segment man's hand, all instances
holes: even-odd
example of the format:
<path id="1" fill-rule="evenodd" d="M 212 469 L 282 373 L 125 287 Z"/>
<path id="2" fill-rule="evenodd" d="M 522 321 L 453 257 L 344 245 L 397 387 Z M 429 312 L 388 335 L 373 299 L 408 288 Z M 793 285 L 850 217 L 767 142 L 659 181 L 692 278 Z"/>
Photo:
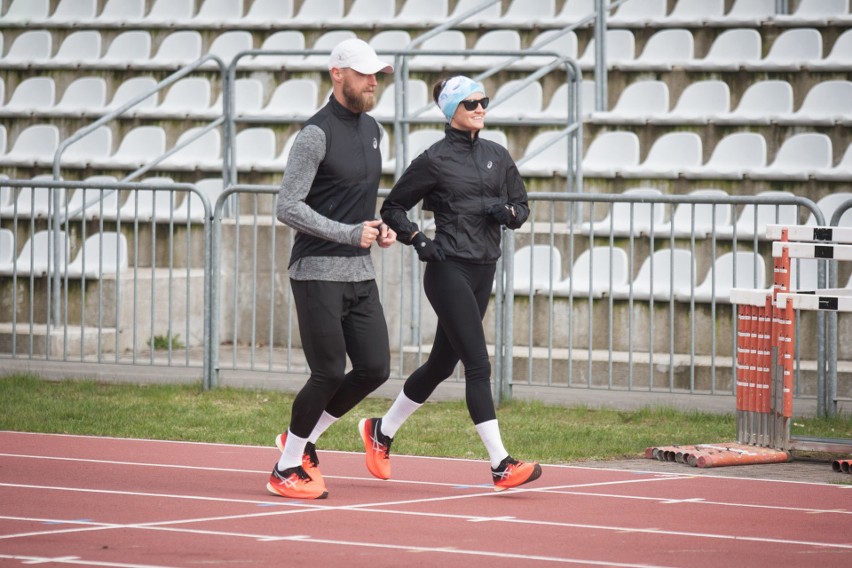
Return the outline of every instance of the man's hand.
<path id="1" fill-rule="evenodd" d="M 380 234 L 379 227 L 384 223 L 380 220 L 370 220 L 363 223 L 360 245 L 361 248 L 370 248 L 375 241 L 379 238 Z"/>
<path id="2" fill-rule="evenodd" d="M 424 262 L 430 262 L 443 261 L 446 257 L 444 251 L 435 243 L 421 232 L 419 232 L 411 239 L 411 243 L 417 253 L 420 260 Z"/>
<path id="3" fill-rule="evenodd" d="M 390 227 L 383 223 L 379 227 L 378 245 L 382 248 L 387 248 L 397 241 L 396 240 L 397 234 Z"/>

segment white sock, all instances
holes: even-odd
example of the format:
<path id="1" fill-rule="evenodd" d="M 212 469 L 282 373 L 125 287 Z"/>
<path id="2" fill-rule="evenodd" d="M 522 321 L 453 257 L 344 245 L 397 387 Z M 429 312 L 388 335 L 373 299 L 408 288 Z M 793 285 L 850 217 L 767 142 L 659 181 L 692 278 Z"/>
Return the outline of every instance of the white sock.
<path id="1" fill-rule="evenodd" d="M 296 436 L 288 430 L 284 448 L 278 462 L 278 470 L 283 471 L 290 468 L 302 465 L 302 459 L 307 439 Z"/>
<path id="2" fill-rule="evenodd" d="M 324 410 L 314 429 L 308 439 L 309 442 L 316 444 L 317 440 L 326 430 L 338 420 L 338 418 L 331 415 Z"/>
<path id="3" fill-rule="evenodd" d="M 402 425 L 416 410 L 422 406 L 422 403 L 417 403 L 411 400 L 401 391 L 391 407 L 381 419 L 381 433 L 392 438 L 393 438 L 398 430 Z"/>
<path id="4" fill-rule="evenodd" d="M 475 427 L 483 442 L 489 455 L 492 469 L 498 467 L 501 461 L 509 455 L 503 445 L 497 420 L 493 419 L 482 423 L 476 424 Z"/>

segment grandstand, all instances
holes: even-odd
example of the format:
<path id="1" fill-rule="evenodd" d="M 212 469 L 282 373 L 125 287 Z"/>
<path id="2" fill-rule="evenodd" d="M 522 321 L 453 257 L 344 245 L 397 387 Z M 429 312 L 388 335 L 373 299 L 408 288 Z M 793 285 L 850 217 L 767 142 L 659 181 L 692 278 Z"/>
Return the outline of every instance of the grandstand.
<path id="1" fill-rule="evenodd" d="M 443 131 L 441 115 L 429 105 L 431 83 L 450 72 L 479 75 L 494 99 L 485 135 L 507 146 L 533 194 L 534 220 L 511 236 L 506 277 L 497 283 L 487 328 L 496 350 L 509 346 L 509 357 L 495 361 L 496 372 L 514 384 L 720 395 L 733 394 L 735 321 L 727 293 L 732 286 L 766 287 L 772 280 L 771 247 L 763 232 L 767 222 L 817 223 L 813 202 L 826 223 L 852 192 L 852 18 L 849 0 L 621 0 L 612 4 L 599 30 L 592 0 L 2 0 L 0 17 L 0 170 L 7 177 L 0 194 L 0 351 L 3 360 L 112 363 L 203 368 L 209 385 L 229 371 L 304 372 L 285 274 L 292 234 L 274 221 L 275 192 L 299 123 L 324 104 L 330 90 L 325 54 L 342 38 L 358 36 L 397 61 L 397 77 L 386 79 L 375 115 L 385 127 L 383 188 L 390 188 L 406 163 Z M 435 322 L 419 292 L 417 264 L 405 249 L 376 254 L 395 354 L 394 376 L 406 377 L 430 343 Z M 852 343 L 838 342 L 838 400 L 819 399 L 821 381 L 833 380 L 817 357 L 824 320 L 816 314 L 802 314 L 797 396 L 831 408 L 852 398 Z M 800 288 L 818 286 L 816 263 L 798 271 Z M 840 316 L 838 336 L 852 334 L 850 319 Z M 839 267 L 839 285 L 852 286 L 850 269 Z M 510 284 L 507 312 L 502 309 L 504 283 Z M 155 340 L 164 336 L 169 348 L 155 352 Z"/>

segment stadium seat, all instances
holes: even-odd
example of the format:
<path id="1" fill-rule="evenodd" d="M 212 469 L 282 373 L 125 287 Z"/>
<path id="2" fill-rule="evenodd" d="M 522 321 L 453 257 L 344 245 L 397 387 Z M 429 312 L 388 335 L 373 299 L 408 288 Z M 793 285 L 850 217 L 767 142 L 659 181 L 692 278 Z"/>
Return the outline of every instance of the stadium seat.
<path id="1" fill-rule="evenodd" d="M 850 143 L 839 162 L 834 167 L 820 168 L 816 169 L 813 174 L 814 178 L 823 181 L 852 181 L 852 143 Z"/>
<path id="2" fill-rule="evenodd" d="M 270 51 L 299 51 L 305 49 L 305 38 L 303 33 L 299 30 L 286 30 L 275 32 L 266 38 L 263 42 L 260 49 Z M 304 57 L 300 54 L 293 54 L 289 55 L 256 55 L 247 58 L 247 64 L 254 68 L 271 69 L 279 69 L 287 66 L 289 62 L 301 60 Z"/>
<path id="3" fill-rule="evenodd" d="M 283 24 L 287 24 L 293 19 L 293 0 L 254 0 L 243 18 L 241 22 L 254 26 L 259 26 L 276 27 Z"/>
<path id="4" fill-rule="evenodd" d="M 357 37 L 354 31 L 346 29 L 339 29 L 325 32 L 319 36 L 310 49 L 325 52 L 321 54 L 308 55 L 303 58 L 289 61 L 289 67 L 300 70 L 328 71 L 328 66 L 329 54 L 336 45 L 342 41 Z"/>
<path id="5" fill-rule="evenodd" d="M 655 20 L 655 25 L 678 26 L 699 26 L 705 23 L 707 19 L 718 18 L 724 15 L 725 0 L 677 0 L 674 5 L 671 12 L 664 17 Z"/>
<path id="6" fill-rule="evenodd" d="M 802 133 L 792 135 L 783 141 L 773 161 L 767 167 L 753 169 L 748 175 L 754 179 L 793 180 L 807 180 L 815 171 L 832 166 L 832 147 L 831 140 L 828 135 L 820 133 Z"/>
<path id="7" fill-rule="evenodd" d="M 671 70 L 673 66 L 687 63 L 694 59 L 694 40 L 692 32 L 687 29 L 672 28 L 656 31 L 647 41 L 641 53 L 633 60 L 614 63 L 616 67 L 631 70 L 655 70 L 664 71 Z M 627 3 L 622 6 L 631 4 Z"/>
<path id="8" fill-rule="evenodd" d="M 620 202 L 612 202 L 606 215 L 602 220 L 581 223 L 577 230 L 579 234 L 585 235 L 625 237 L 651 234 L 665 222 L 668 206 L 662 203 Z M 652 188 L 637 188 L 625 190 L 621 195 L 630 197 L 654 199 L 661 196 L 662 192 L 658 189 Z"/>
<path id="9" fill-rule="evenodd" d="M 772 22 L 778 25 L 801 26 L 807 25 L 824 26 L 833 18 L 839 16 L 845 16 L 849 15 L 849 4 L 848 0 L 799 0 L 795 10 L 788 14 L 776 14 Z"/>
<path id="10" fill-rule="evenodd" d="M 616 66 L 621 66 L 635 59 L 635 38 L 633 32 L 628 29 L 607 29 L 605 43 L 606 51 L 605 56 L 606 58 L 607 68 L 610 69 Z M 595 59 L 595 42 L 593 37 L 588 41 L 584 52 L 577 62 L 582 70 L 589 70 L 594 67 Z"/>
<path id="11" fill-rule="evenodd" d="M 6 151 L 7 143 L 7 131 L 5 125 L 0 125 L 0 158 L 5 155 Z M 5 176 L 5 174 L 0 174 L 0 179 L 7 179 L 8 176 Z"/>
<path id="12" fill-rule="evenodd" d="M 106 110 L 114 110 L 152 90 L 156 86 L 157 82 L 153 77 L 142 76 L 138 77 L 132 77 L 125 80 L 117 87 L 110 102 L 106 106 Z M 158 93 L 154 92 L 146 97 L 131 108 L 128 112 L 133 113 L 139 110 L 149 110 L 155 108 L 158 102 Z"/>
<path id="13" fill-rule="evenodd" d="M 681 93 L 676 103 L 669 113 L 658 114 L 648 117 L 648 122 L 652 124 L 706 124 L 711 121 L 711 117 L 717 114 L 730 112 L 730 90 L 727 82 L 719 80 L 703 80 L 690 83 Z"/>
<path id="14" fill-rule="evenodd" d="M 430 38 L 426 39 L 423 43 L 419 45 L 419 49 L 426 51 L 428 50 L 439 51 L 453 51 L 466 49 L 466 42 L 464 33 L 459 30 L 445 30 Z M 457 62 L 463 59 L 460 57 L 454 57 L 443 55 L 417 54 L 410 58 L 409 66 L 412 71 L 435 71 L 443 69 L 448 62 Z"/>
<path id="15" fill-rule="evenodd" d="M 285 167 L 295 140 L 299 133 L 298 131 L 293 133 L 289 136 L 282 149 L 282 151 L 275 160 L 275 168 L 279 171 L 283 171 L 284 167 Z M 386 149 L 388 136 L 384 136 L 380 142 L 383 158 L 387 155 Z M 392 173 L 392 171 L 388 172 L 383 169 L 383 173 Z"/>
<path id="16" fill-rule="evenodd" d="M 235 116 L 256 115 L 261 111 L 264 98 L 264 94 L 263 85 L 260 80 L 251 78 L 241 78 L 235 80 L 233 87 L 234 107 Z M 205 114 L 205 116 L 212 117 L 216 117 L 223 112 L 223 93 L 221 90 L 214 102 Z"/>
<path id="17" fill-rule="evenodd" d="M 514 252 L 513 261 L 513 289 L 515 294 L 547 293 L 561 279 L 562 267 L 561 253 L 556 247 L 545 244 L 525 246 L 520 247 Z"/>
<path id="18" fill-rule="evenodd" d="M 517 30 L 513 29 L 488 30 L 482 34 L 475 42 L 473 49 L 478 52 L 487 51 L 521 51 L 521 38 Z M 513 56 L 499 55 L 468 55 L 464 60 L 449 64 L 448 67 L 465 70 L 467 72 L 473 70 L 484 70 L 509 60 Z"/>
<path id="19" fill-rule="evenodd" d="M 478 27 L 488 23 L 492 23 L 499 20 L 501 15 L 501 2 L 493 2 L 484 8 L 479 8 L 485 0 L 458 0 L 455 7 L 449 17 L 453 19 L 471 11 L 470 15 L 457 25 L 457 27 Z"/>
<path id="20" fill-rule="evenodd" d="M 14 268 L 7 272 L 0 272 L 0 274 L 9 275 L 16 271 L 18 277 L 29 276 L 40 277 L 52 273 L 56 266 L 54 262 L 54 248 L 57 244 L 54 237 L 58 237 L 59 266 L 60 270 L 64 269 L 70 246 L 66 233 L 62 230 L 56 236 L 53 231 L 42 230 L 37 232 L 26 240 L 14 264 Z"/>
<path id="21" fill-rule="evenodd" d="M 522 80 L 510 80 L 501 85 L 497 90 L 492 99 L 487 114 L 489 120 L 495 119 L 511 121 L 515 121 L 530 117 L 541 113 L 543 102 L 543 90 L 540 82 L 534 81 L 528 83 L 517 92 L 507 97 L 508 93 L 520 87 Z"/>
<path id="22" fill-rule="evenodd" d="M 705 18 L 705 26 L 747 26 L 756 27 L 769 20 L 775 16 L 776 6 L 776 0 L 734 0 L 733 4 L 728 12 L 721 16 L 711 17 Z"/>
<path id="23" fill-rule="evenodd" d="M 577 59 L 578 55 L 578 38 L 574 31 L 563 32 L 563 30 L 545 30 L 535 36 L 530 45 L 530 49 L 546 52 L 555 52 L 565 57 Z M 512 68 L 531 70 L 537 69 L 551 62 L 555 58 L 547 55 L 539 56 L 529 55 L 522 58 L 512 64 Z"/>
<path id="24" fill-rule="evenodd" d="M 144 19 L 146 7 L 146 0 L 106 0 L 103 11 L 96 17 L 99 24 L 124 25 L 141 22 Z"/>
<path id="25" fill-rule="evenodd" d="M 407 150 L 408 161 L 403 166 L 407 166 L 410 162 L 433 144 L 444 137 L 444 133 L 443 129 L 431 128 L 425 128 L 409 132 Z M 396 162 L 396 157 L 391 157 L 383 151 L 383 171 L 395 172 Z"/>
<path id="26" fill-rule="evenodd" d="M 67 115 L 96 115 L 102 113 L 106 105 L 106 81 L 101 77 L 81 77 L 71 82 L 66 88 L 60 100 L 53 109 L 53 113 L 59 113 Z"/>
<path id="27" fill-rule="evenodd" d="M 841 204 L 852 199 L 852 192 L 833 192 L 823 197 L 817 201 L 817 205 L 823 215 L 825 222 L 825 226 L 831 223 L 832 217 Z M 838 226 L 848 227 L 852 227 L 852 209 L 847 209 L 840 218 Z M 805 225 L 816 225 L 816 219 L 813 213 L 810 213 Z"/>
<path id="28" fill-rule="evenodd" d="M 173 213 L 174 222 L 204 222 L 205 212 L 202 200 L 195 192 L 188 192 Z M 217 200 L 223 189 L 223 182 L 222 178 L 204 178 L 195 183 L 196 188 L 204 195 L 206 196 L 210 204 L 210 214 L 212 215 Z"/>
<path id="29" fill-rule="evenodd" d="M 202 40 L 201 35 L 198 31 L 192 30 L 182 30 L 173 32 L 166 36 L 162 41 L 156 54 L 144 65 L 154 67 L 171 67 L 184 65 L 193 62 L 201 57 L 202 51 Z"/>
<path id="30" fill-rule="evenodd" d="M 344 11 L 344 4 L 343 0 L 304 0 L 298 12 L 291 21 L 299 25 L 297 27 L 324 27 L 333 22 L 338 22 L 343 19 Z"/>
<path id="31" fill-rule="evenodd" d="M 421 79 L 410 79 L 407 83 L 404 91 L 407 99 L 407 109 L 409 114 L 427 105 L 431 106 L 430 111 L 420 115 L 421 117 L 430 116 L 441 122 L 443 117 L 437 107 L 432 102 L 428 85 Z M 392 121 L 395 115 L 395 87 L 394 83 L 389 83 L 383 90 L 375 107 L 371 113 L 379 121 Z"/>
<path id="32" fill-rule="evenodd" d="M 696 263 L 692 252 L 688 249 L 662 249 L 656 251 L 644 260 L 632 284 L 628 283 L 613 288 L 612 297 L 619 299 L 626 299 L 632 296 L 634 300 L 647 300 L 668 301 L 674 298 L 674 290 L 688 290 L 692 289 L 696 272 Z"/>
<path id="33" fill-rule="evenodd" d="M 147 61 L 151 58 L 152 38 L 148 31 L 140 30 L 124 31 L 117 35 L 108 46 L 104 54 L 97 63 L 98 66 L 117 67 L 132 66 Z"/>
<path id="34" fill-rule="evenodd" d="M 52 77 L 46 76 L 38 76 L 24 79 L 20 82 L 12 93 L 6 105 L 0 107 L 0 112 L 5 115 L 20 115 L 25 116 L 45 111 L 55 105 L 55 83 Z"/>
<path id="35" fill-rule="evenodd" d="M 479 135 L 481 139 L 492 141 L 508 149 L 508 137 L 503 130 L 491 128 L 480 130 Z"/>
<path id="36" fill-rule="evenodd" d="M 60 159 L 63 167 L 74 167 L 83 168 L 89 166 L 91 162 L 100 159 L 105 159 L 112 153 L 112 131 L 109 126 L 101 126 L 96 129 L 66 148 Z"/>
<path id="37" fill-rule="evenodd" d="M 173 154 L 163 160 L 157 167 L 163 169 L 221 169 L 222 143 L 220 131 L 215 129 L 206 132 L 190 142 Z M 179 136 L 175 146 L 176 147 L 188 141 L 198 134 L 203 128 L 197 127 L 188 129 Z"/>
<path id="38" fill-rule="evenodd" d="M 253 50 L 253 37 L 251 32 L 243 30 L 237 30 L 235 31 L 227 31 L 217 36 L 211 43 L 207 53 L 218 57 L 222 60 L 226 67 L 230 65 L 234 58 L 239 52 Z M 248 61 L 249 56 L 244 56 L 238 63 L 238 67 L 244 66 Z M 216 67 L 215 62 L 209 61 L 205 63 L 205 67 Z"/>
<path id="39" fill-rule="evenodd" d="M 554 295 L 580 297 L 588 297 L 599 298 L 610 294 L 615 290 L 622 289 L 629 280 L 629 267 L 627 253 L 619 247 L 598 246 L 583 251 L 574 263 L 569 276 L 554 285 L 553 291 Z"/>
<path id="40" fill-rule="evenodd" d="M 407 27 L 412 26 L 423 26 L 428 27 L 445 21 L 448 16 L 448 0 L 433 0 L 429 2 L 424 2 L 421 0 L 406 0 L 402 6 L 399 13 L 394 19 L 394 25 Z"/>
<path id="41" fill-rule="evenodd" d="M 391 55 L 386 52 L 388 52 L 404 50 L 411 41 L 411 36 L 409 32 L 405 30 L 384 30 L 377 33 L 370 38 L 369 43 L 380 57 L 390 59 Z"/>
<path id="42" fill-rule="evenodd" d="M 555 0 L 512 0 L 508 6 L 504 14 L 497 20 L 493 23 L 515 29 L 535 27 L 539 27 L 543 25 L 550 25 L 555 15 Z"/>
<path id="43" fill-rule="evenodd" d="M 100 184 L 107 186 L 102 189 L 76 189 L 69 200 L 66 209 L 68 219 L 79 220 L 89 220 L 101 218 L 115 218 L 119 209 L 119 192 L 107 185 L 117 180 L 116 176 L 106 175 L 99 176 L 92 176 L 83 181 L 87 183 Z"/>
<path id="44" fill-rule="evenodd" d="M 201 77 L 185 77 L 174 82 L 165 93 L 159 105 L 151 109 L 137 109 L 136 114 L 142 116 L 173 117 L 185 117 L 192 116 L 196 111 L 208 108 L 211 102 L 211 85 L 208 79 Z"/>
<path id="45" fill-rule="evenodd" d="M 766 289 L 766 274 L 765 261 L 761 255 L 750 252 L 739 251 L 724 253 L 716 259 L 701 283 L 696 286 L 692 292 L 686 288 L 675 291 L 675 297 L 678 301 L 685 302 L 692 300 L 701 303 L 708 303 L 714 301 L 718 303 L 728 303 L 730 299 L 730 292 L 733 287 Z"/>
<path id="46" fill-rule="evenodd" d="M 276 117 L 283 120 L 300 120 L 311 116 L 319 107 L 319 86 L 315 80 L 307 78 L 287 80 L 277 86 L 273 92 L 266 106 L 261 109 L 258 114 L 265 116 Z"/>
<path id="47" fill-rule="evenodd" d="M 664 19 L 668 11 L 667 0 L 632 0 L 619 5 L 613 14 L 608 20 L 608 24 L 614 26 L 644 26 L 660 20 Z"/>
<path id="48" fill-rule="evenodd" d="M 239 131 L 235 138 L 235 161 L 238 168 L 245 170 L 255 170 L 274 162 L 277 155 L 275 132 L 271 128 L 263 127 L 251 127 Z"/>
<path id="49" fill-rule="evenodd" d="M 49 18 L 50 24 L 72 24 L 94 20 L 97 9 L 97 0 L 59 0 L 56 9 Z"/>
<path id="50" fill-rule="evenodd" d="M 347 25 L 355 27 L 359 27 L 363 26 L 372 27 L 386 25 L 394 20 L 396 9 L 396 4 L 395 0 L 353 0 L 349 10 L 341 21 Z"/>
<path id="51" fill-rule="evenodd" d="M 809 70 L 816 71 L 839 71 L 849 69 L 852 64 L 852 29 L 848 29 L 837 37 L 828 55 L 822 59 L 807 62 L 806 66 Z"/>
<path id="52" fill-rule="evenodd" d="M 561 131 L 547 130 L 534 135 L 527 145 L 524 155 L 517 163 L 520 173 L 524 176 L 537 176 L 548 177 L 556 174 L 561 175 L 567 174 L 567 166 L 568 146 L 567 139 Z"/>
<path id="53" fill-rule="evenodd" d="M 74 259 L 67 265 L 66 274 L 69 278 L 76 278 L 97 279 L 107 274 L 120 274 L 128 270 L 128 253 L 127 240 L 124 234 L 116 232 L 99 232 L 99 233 L 88 236 Z"/>
<path id="54" fill-rule="evenodd" d="M 51 59 L 52 64 L 63 66 L 82 66 L 91 64 L 99 60 L 102 54 L 102 40 L 100 31 L 96 30 L 74 31 L 66 37 L 60 45 L 57 52 Z"/>
<path id="55" fill-rule="evenodd" d="M 148 14 L 145 18 L 145 23 L 166 24 L 172 24 L 175 22 L 185 22 L 191 20 L 194 13 L 194 0 L 155 0 Z"/>
<path id="56" fill-rule="evenodd" d="M 50 59 L 52 51 L 52 36 L 50 32 L 46 30 L 29 30 L 23 32 L 15 38 L 2 60 L 3 65 L 28 66 L 35 63 L 44 63 Z"/>
<path id="57" fill-rule="evenodd" d="M 13 0 L 1 20 L 5 23 L 9 23 L 22 24 L 47 20 L 50 6 L 50 0 Z"/>
<path id="58" fill-rule="evenodd" d="M 722 31 L 714 40 L 705 57 L 698 59 L 694 59 L 684 64 L 684 68 L 693 71 L 719 71 L 738 70 L 747 62 L 754 63 L 760 61 L 762 54 L 762 39 L 759 31 L 751 28 L 737 28 Z"/>
<path id="59" fill-rule="evenodd" d="M 659 237 L 673 236 L 677 238 L 689 238 L 693 235 L 697 238 L 705 238 L 724 227 L 729 229 L 732 223 L 732 206 L 728 203 L 708 203 L 704 204 L 680 203 L 675 207 L 671 221 L 662 223 L 655 228 L 655 234 Z M 705 196 L 713 198 L 724 198 L 730 196 L 726 191 L 719 189 L 699 189 L 693 191 L 688 195 L 698 197 Z"/>
<path id="60" fill-rule="evenodd" d="M 736 132 L 726 136 L 717 142 L 707 163 L 685 168 L 682 173 L 685 178 L 716 179 L 741 179 L 756 169 L 765 167 L 767 160 L 767 146 L 765 138 L 761 134 L 753 132 Z"/>
<path id="61" fill-rule="evenodd" d="M 717 234 L 721 237 L 733 238 L 735 233 L 738 240 L 750 240 L 756 237 L 760 240 L 766 240 L 766 225 L 771 224 L 799 224 L 798 205 L 763 205 L 747 204 L 744 205 L 736 222 L 733 226 L 719 230 Z M 792 193 L 784 191 L 764 191 L 757 194 L 758 197 L 793 197 Z"/>
<path id="62" fill-rule="evenodd" d="M 807 66 L 810 61 L 819 61 L 822 57 L 822 36 L 818 30 L 811 28 L 795 28 L 784 31 L 776 37 L 765 57 L 759 61 L 751 63 L 747 62 L 742 66 L 748 71 L 796 71 Z"/>
<path id="63" fill-rule="evenodd" d="M 699 166 L 702 162 L 702 146 L 701 137 L 693 132 L 678 132 L 665 133 L 654 141 L 644 161 L 637 165 L 620 167 L 618 173 L 624 177 L 647 177 L 676 178 L 687 168 Z"/>
<path id="64" fill-rule="evenodd" d="M 568 109 L 568 83 L 563 83 L 559 85 L 542 111 L 540 115 L 533 117 L 536 118 L 563 122 L 567 119 Z M 595 86 L 593 80 L 583 79 L 579 89 L 581 101 L 580 100 L 581 107 L 579 110 L 581 117 L 589 117 L 594 110 L 595 100 Z"/>
<path id="65" fill-rule="evenodd" d="M 129 191 L 118 213 L 118 219 L 122 221 L 161 222 L 176 221 L 173 216 L 175 197 L 174 191 L 157 188 L 150 189 L 135 189 Z M 173 184 L 173 179 L 166 177 L 151 177 L 141 182 L 159 186 Z"/>
<path id="66" fill-rule="evenodd" d="M 748 86 L 742 96 L 736 108 L 730 112 L 713 114 L 710 121 L 717 124 L 769 124 L 774 116 L 792 113 L 793 107 L 793 90 L 791 84 L 784 80 L 766 80 L 755 82 Z"/>
<path id="67" fill-rule="evenodd" d="M 53 203 L 53 196 L 57 196 L 62 207 L 65 202 L 65 189 L 61 187 L 52 189 L 51 188 L 23 186 L 19 188 L 15 201 L 0 211 L 0 217 L 10 217 L 16 214 L 19 219 L 45 219 L 54 212 Z M 49 181 L 54 178 L 50 175 L 34 176 L 31 181 Z"/>
<path id="68" fill-rule="evenodd" d="M 640 156 L 640 145 L 638 136 L 634 132 L 622 131 L 603 132 L 592 140 L 583 158 L 582 165 L 584 176 L 589 177 L 614 177 L 622 172 L 623 168 L 635 167 L 639 164 Z"/>
<path id="69" fill-rule="evenodd" d="M 54 154 L 59 144 L 59 131 L 57 126 L 52 124 L 38 124 L 27 127 L 21 131 L 8 153 L 3 156 L 1 163 L 8 165 L 28 166 L 33 165 L 51 165 Z"/>
<path id="70" fill-rule="evenodd" d="M 554 22 L 560 25 L 574 24 L 594 14 L 595 4 L 595 0 L 565 0 L 559 12 L 554 15 Z"/>
<path id="71" fill-rule="evenodd" d="M 154 158 L 163 154 L 166 150 L 166 134 L 161 126 L 138 126 L 127 132 L 115 153 L 102 161 L 98 160 L 93 161 L 93 166 L 104 168 L 137 168 L 145 164 Z"/>
<path id="72" fill-rule="evenodd" d="M 16 255 L 14 235 L 11 230 L 4 228 L 0 228 L 0 274 L 7 274 L 11 273 L 14 267 L 15 259 Z"/>
<path id="73" fill-rule="evenodd" d="M 230 25 L 241 20 L 243 13 L 243 0 L 202 0 L 197 13 L 192 19 L 192 25 L 214 25 L 221 26 Z"/>
<path id="74" fill-rule="evenodd" d="M 831 126 L 844 122 L 849 125 L 852 120 L 852 81 L 844 80 L 828 80 L 816 84 L 808 91 L 800 108 L 796 112 L 772 116 L 773 120 L 781 125 L 826 126 Z"/>
<path id="75" fill-rule="evenodd" d="M 643 80 L 631 83 L 622 90 L 617 101 L 610 111 L 592 112 L 588 119 L 594 124 L 645 124 L 650 116 L 665 116 L 669 111 L 669 91 L 666 82 L 655 80 Z"/>

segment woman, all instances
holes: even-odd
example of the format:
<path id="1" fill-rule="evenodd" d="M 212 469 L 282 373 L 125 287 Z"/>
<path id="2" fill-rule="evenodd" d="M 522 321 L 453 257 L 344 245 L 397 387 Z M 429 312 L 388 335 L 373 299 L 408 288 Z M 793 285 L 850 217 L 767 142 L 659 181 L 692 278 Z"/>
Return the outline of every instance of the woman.
<path id="1" fill-rule="evenodd" d="M 433 98 L 446 118 L 445 137 L 415 158 L 397 182 L 381 208 L 382 220 L 397 233 L 397 240 L 414 247 L 421 261 L 427 262 L 424 274 L 424 291 L 438 317 L 438 325 L 429 359 L 408 378 L 401 392 L 384 417 L 360 420 L 359 429 L 365 445 L 367 466 L 375 477 L 390 479 L 390 447 L 397 430 L 408 417 L 427 400 L 437 386 L 451 375 L 460 359 L 465 368 L 467 408 L 489 455 L 493 481 L 498 491 L 533 481 L 541 475 L 540 464 L 523 462 L 513 459 L 503 446 L 491 393 L 491 370 L 482 323 L 488 303 L 500 250 L 501 225 L 517 230 L 529 216 L 526 191 L 517 167 L 506 149 L 493 142 L 479 137 L 489 100 L 481 84 L 465 76 L 456 76 L 437 83 L 433 89 Z M 434 212 L 436 230 L 434 242 L 407 218 L 407 211 L 422 201 L 424 209 Z"/>

